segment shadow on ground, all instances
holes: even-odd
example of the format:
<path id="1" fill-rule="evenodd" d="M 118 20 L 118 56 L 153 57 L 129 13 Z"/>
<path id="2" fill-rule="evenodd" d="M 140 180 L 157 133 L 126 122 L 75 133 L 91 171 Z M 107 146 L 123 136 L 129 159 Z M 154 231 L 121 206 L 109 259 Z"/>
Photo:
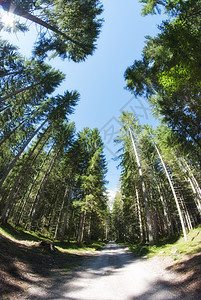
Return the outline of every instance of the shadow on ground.
<path id="1" fill-rule="evenodd" d="M 73 300 L 73 298 L 65 298 L 64 295 L 70 287 L 64 284 L 79 275 L 79 270 L 87 271 L 92 276 L 112 276 L 113 270 L 120 269 L 138 259 L 142 260 L 144 258 L 137 258 L 120 248 L 118 258 L 113 253 L 113 247 L 116 248 L 115 244 L 104 248 L 102 255 L 94 256 L 85 254 L 81 255 L 62 253 L 56 251 L 52 252 L 40 249 L 36 247 L 28 247 L 9 240 L 0 235 L 0 299 L 28 299 L 32 300 L 69 299 Z M 175 282 L 170 282 L 156 281 L 150 291 L 129 300 L 159 299 L 163 289 L 169 288 L 180 292 L 181 299 L 189 299 L 198 300 L 201 294 L 201 281 L 200 277 L 201 271 L 201 253 L 193 255 L 189 259 L 175 263 L 167 269 L 177 273 L 180 278 L 180 274 L 185 275 L 181 281 Z M 28 296 L 26 292 L 31 287 L 33 293 Z M 68 270 L 76 266 L 75 272 Z M 165 300 L 173 300 L 171 298 Z M 107 269 L 108 266 L 112 268 Z M 161 286 L 163 287 L 161 292 Z"/>
<path id="2" fill-rule="evenodd" d="M 71 285 L 71 280 L 76 278 L 76 281 L 79 281 L 79 279 L 84 277 L 87 272 L 87 279 L 94 279 L 99 278 L 103 276 L 113 276 L 113 273 L 134 262 L 134 258 L 137 262 L 138 259 L 131 253 L 125 252 L 125 250 L 116 244 L 111 242 L 106 246 L 104 248 L 100 255 L 95 255 L 88 258 L 81 267 L 69 272 L 61 272 L 57 273 L 49 286 L 45 289 L 46 295 L 36 295 L 36 291 L 33 290 L 33 295 L 28 298 L 31 299 L 46 300 L 53 299 L 75 299 L 70 297 L 64 296 L 66 294 L 76 290 L 81 294 L 82 294 L 83 287 L 78 284 L 76 287 Z M 118 247 L 118 254 L 114 253 Z M 96 299 L 96 295 L 94 295 L 94 299 Z"/>
<path id="3" fill-rule="evenodd" d="M 29 286 L 46 286 L 47 282 L 55 278 L 55 274 L 65 272 L 76 265 L 80 265 L 84 259 L 88 259 L 88 255 L 65 254 L 58 251 L 51 252 L 51 251 L 35 246 L 31 247 L 19 244 L 4 237 L 5 236 L 0 235 L 0 299 L 22 299 L 25 290 L 27 290 Z"/>
<path id="4" fill-rule="evenodd" d="M 171 266 L 167 268 L 168 270 L 176 272 L 178 274 L 178 278 L 182 276 L 183 279 L 177 283 L 176 282 L 173 286 L 178 289 L 179 289 L 184 296 L 187 294 L 190 296 L 196 295 L 194 296 L 199 295 L 201 300 L 201 253 L 197 253 L 199 254 L 192 255 L 186 259 L 182 261 L 177 262 Z M 200 250 L 201 252 L 201 247 L 198 251 Z"/>

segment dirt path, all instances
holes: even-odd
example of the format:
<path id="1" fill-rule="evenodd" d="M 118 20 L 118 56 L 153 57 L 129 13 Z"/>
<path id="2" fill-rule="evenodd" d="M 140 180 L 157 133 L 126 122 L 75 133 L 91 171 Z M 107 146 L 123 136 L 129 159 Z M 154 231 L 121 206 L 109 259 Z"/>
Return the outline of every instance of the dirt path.
<path id="1" fill-rule="evenodd" d="M 48 282 L 45 288 L 40 286 L 29 288 L 28 293 L 29 295 L 27 299 L 56 299 L 83 300 L 130 300 L 134 299 L 139 300 L 177 300 L 181 299 L 175 291 L 174 291 L 168 286 L 167 281 L 174 281 L 176 275 L 165 270 L 164 265 L 158 260 L 152 259 L 134 258 L 131 253 L 112 242 L 110 242 L 100 253 L 86 261 L 86 263 L 80 268 L 62 275 L 63 274 L 57 274 L 57 279 L 49 285 Z"/>

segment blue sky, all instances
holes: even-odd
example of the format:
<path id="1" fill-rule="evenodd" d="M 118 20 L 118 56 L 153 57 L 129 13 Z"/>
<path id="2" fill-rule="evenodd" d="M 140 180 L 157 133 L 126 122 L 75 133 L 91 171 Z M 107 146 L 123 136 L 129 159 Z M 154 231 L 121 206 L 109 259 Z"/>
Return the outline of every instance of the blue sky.
<path id="1" fill-rule="evenodd" d="M 58 58 L 47 62 L 66 73 L 66 80 L 56 92 L 61 93 L 65 90 L 77 90 L 81 95 L 80 100 L 74 115 L 70 117 L 70 120 L 75 121 L 77 130 L 81 130 L 87 126 L 91 128 L 97 127 L 101 132 L 102 139 L 105 145 L 105 153 L 108 164 L 108 172 L 107 179 L 109 182 L 107 187 L 111 192 L 117 190 L 118 183 L 120 172 L 116 167 L 118 163 L 113 160 L 119 147 L 113 143 L 118 129 L 118 119 L 123 109 L 130 111 L 138 115 L 141 124 L 145 123 L 155 125 L 156 123 L 151 114 L 148 104 L 144 98 L 136 99 L 124 88 L 126 84 L 123 76 L 126 68 L 132 64 L 135 59 L 140 59 L 145 40 L 145 36 L 149 35 L 154 36 L 158 31 L 157 27 L 161 22 L 163 16 L 151 16 L 141 17 L 141 11 L 142 5 L 136 0 L 103 0 L 104 11 L 103 15 L 104 21 L 102 30 L 99 38 L 97 42 L 97 49 L 93 56 L 88 57 L 86 61 L 82 63 L 76 63 L 68 61 L 63 61 Z M 28 57 L 31 53 L 32 45 L 35 39 L 35 24 L 31 31 L 24 34 L 17 33 L 17 36 L 12 36 L 12 42 L 20 47 L 20 52 L 24 54 Z M 11 41 L 11 35 L 7 38 Z M 8 36 L 1 34 L 5 38 Z"/>

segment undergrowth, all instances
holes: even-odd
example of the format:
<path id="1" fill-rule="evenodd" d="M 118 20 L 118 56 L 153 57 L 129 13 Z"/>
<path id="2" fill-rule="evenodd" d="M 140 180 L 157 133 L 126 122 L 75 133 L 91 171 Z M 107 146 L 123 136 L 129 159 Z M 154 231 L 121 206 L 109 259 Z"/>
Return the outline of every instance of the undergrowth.
<path id="1" fill-rule="evenodd" d="M 6 237 L 11 239 L 17 242 L 17 241 L 36 242 L 46 241 L 50 241 L 54 242 L 54 245 L 57 250 L 63 252 L 75 253 L 79 252 L 88 251 L 94 252 L 97 250 L 101 250 L 107 242 L 108 241 L 90 241 L 85 243 L 79 244 L 78 245 L 76 241 L 69 241 L 71 242 L 63 241 L 62 242 L 58 240 L 54 241 L 47 236 L 40 234 L 42 233 L 36 232 L 28 231 L 20 227 L 15 227 L 9 224 L 5 224 L 0 226 L 0 233 Z"/>
<path id="2" fill-rule="evenodd" d="M 140 256 L 145 256 L 149 257 L 158 256 L 170 256 L 174 258 L 175 260 L 180 259 L 181 259 L 186 255 L 192 255 L 201 252 L 201 227 L 199 226 L 198 228 L 191 230 L 188 234 L 188 240 L 186 241 L 185 242 L 183 237 L 171 239 L 163 239 L 159 241 L 154 245 L 150 247 L 149 245 L 135 244 L 130 244 L 128 247 L 135 255 Z"/>

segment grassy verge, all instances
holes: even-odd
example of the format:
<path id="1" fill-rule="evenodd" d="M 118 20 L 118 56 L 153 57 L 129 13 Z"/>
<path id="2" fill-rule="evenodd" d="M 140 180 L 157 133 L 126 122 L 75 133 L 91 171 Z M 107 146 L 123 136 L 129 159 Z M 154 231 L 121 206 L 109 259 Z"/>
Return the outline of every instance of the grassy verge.
<path id="1" fill-rule="evenodd" d="M 201 252 L 201 227 L 199 227 L 189 232 L 187 242 L 185 242 L 183 238 L 179 238 L 178 240 L 161 240 L 155 245 L 151 247 L 147 245 L 131 244 L 128 247 L 133 253 L 139 256 L 145 256 L 149 257 L 158 256 L 169 256 L 173 258 L 175 260 L 183 259 L 185 255 L 192 255 Z"/>
<path id="2" fill-rule="evenodd" d="M 81 265 L 85 260 L 90 258 L 94 254 L 96 250 L 100 250 L 105 244 L 104 242 L 91 242 L 86 244 L 78 245 L 74 242 L 69 243 L 65 242 L 54 241 L 54 251 L 51 251 L 50 245 L 52 241 L 47 237 L 38 233 L 30 232 L 26 231 L 21 228 L 15 228 L 10 225 L 0 226 L 0 299 L 10 299 L 14 300 L 19 299 L 26 299 L 26 292 L 29 288 L 34 286 L 38 283 L 45 288 L 47 283 L 53 287 L 61 281 L 62 283 L 62 278 L 72 269 Z"/>
<path id="3" fill-rule="evenodd" d="M 106 242 L 98 241 L 94 242 L 90 242 L 81 244 L 78 245 L 75 241 L 73 243 L 73 241 L 69 243 L 67 242 L 61 242 L 57 241 L 56 243 L 55 241 L 55 248 L 64 253 L 80 254 L 89 252 L 94 253 L 99 250 L 100 250 L 105 246 Z"/>
<path id="4" fill-rule="evenodd" d="M 0 225 L 0 233 L 4 236 L 13 241 L 18 242 L 26 242 L 27 247 L 30 243 L 30 247 L 31 245 L 45 241 L 54 242 L 55 249 L 62 252 L 62 253 L 66 252 L 67 253 L 73 253 L 77 254 L 79 251 L 82 255 L 82 253 L 92 251 L 90 252 L 94 253 L 98 250 L 102 249 L 106 243 L 106 241 L 92 241 L 84 243 L 77 245 L 76 241 L 66 242 L 54 241 L 48 237 L 39 233 L 27 231 L 19 227 L 17 228 L 12 226 L 8 224 L 4 225 Z"/>

